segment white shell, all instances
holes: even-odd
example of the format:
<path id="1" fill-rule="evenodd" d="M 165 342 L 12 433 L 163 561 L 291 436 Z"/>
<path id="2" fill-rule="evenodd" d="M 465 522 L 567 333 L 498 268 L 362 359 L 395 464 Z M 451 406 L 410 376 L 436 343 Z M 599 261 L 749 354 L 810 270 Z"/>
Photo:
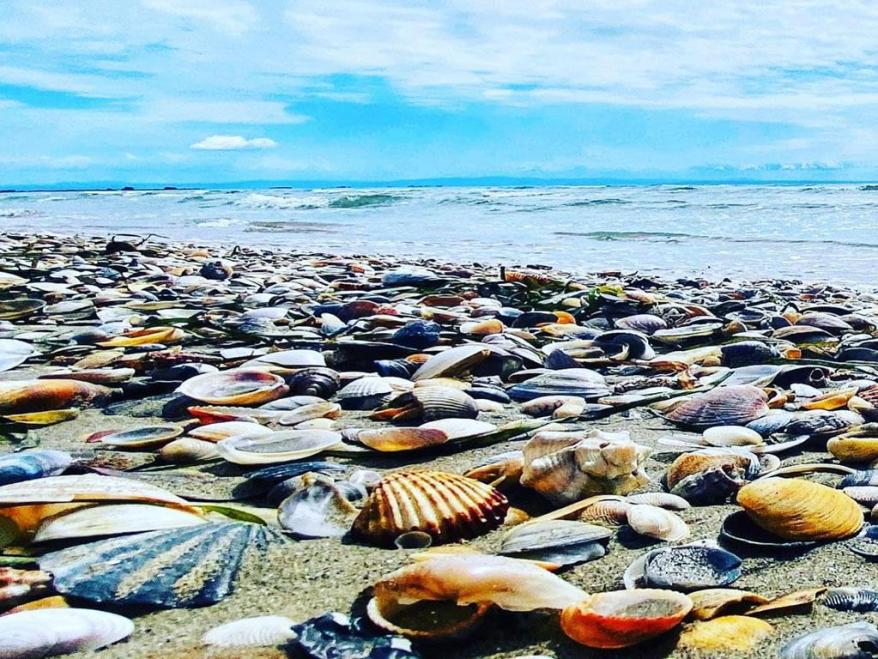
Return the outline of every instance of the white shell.
<path id="1" fill-rule="evenodd" d="M 627 513 L 627 521 L 632 530 L 641 535 L 669 542 L 676 542 L 689 536 L 690 532 L 688 526 L 681 518 L 671 511 L 651 505 L 640 504 L 630 506 Z"/>
<path id="2" fill-rule="evenodd" d="M 128 637 L 134 630 L 134 622 L 122 616 L 97 610 L 70 608 L 49 608 L 23 611 L 0 617 L 0 659 L 29 659 L 76 652 L 96 650 Z"/>
<path id="3" fill-rule="evenodd" d="M 115 535 L 189 526 L 206 523 L 200 515 L 169 507 L 141 504 L 109 504 L 83 508 L 44 520 L 35 534 L 34 542 L 38 542 L 65 539 Z"/>
<path id="4" fill-rule="evenodd" d="M 763 438 L 755 431 L 742 426 L 714 426 L 703 431 L 702 437 L 704 442 L 709 445 L 718 447 L 759 445 L 764 443 Z"/>
<path id="5" fill-rule="evenodd" d="M 0 371 L 6 371 L 14 368 L 28 359 L 35 351 L 31 344 L 21 341 L 13 339 L 0 339 Z"/>
<path id="6" fill-rule="evenodd" d="M 261 432 L 269 433 L 272 431 L 257 423 L 248 421 L 228 421 L 199 426 L 191 430 L 188 434 L 192 437 L 203 440 L 217 442 L 232 436 L 247 434 L 255 435 Z"/>
<path id="7" fill-rule="evenodd" d="M 272 464 L 302 459 L 316 455 L 342 442 L 342 435 L 338 432 L 326 430 L 290 430 L 276 432 L 266 435 L 246 435 L 233 437 L 220 441 L 216 446 L 221 457 L 230 462 L 242 465 Z"/>
<path id="8" fill-rule="evenodd" d="M 235 620 L 212 628 L 203 635 L 202 642 L 207 645 L 222 647 L 269 647 L 279 645 L 294 638 L 295 634 L 291 628 L 295 621 L 283 616 L 267 615 Z"/>
<path id="9" fill-rule="evenodd" d="M 428 422 L 420 425 L 419 428 L 426 429 L 436 429 L 444 431 L 450 440 L 493 432 L 497 427 L 493 424 L 475 419 L 455 418 L 445 418 Z"/>

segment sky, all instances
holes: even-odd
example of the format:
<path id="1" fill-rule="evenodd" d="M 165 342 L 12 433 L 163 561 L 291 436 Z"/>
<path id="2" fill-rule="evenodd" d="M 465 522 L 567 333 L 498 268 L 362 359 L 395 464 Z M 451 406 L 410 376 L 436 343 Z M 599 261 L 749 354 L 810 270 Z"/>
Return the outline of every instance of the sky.
<path id="1" fill-rule="evenodd" d="M 699 180 L 878 180 L 878 3 L 870 1 L 776 0 L 713 2 L 666 0 L 431 0 L 53 0 L 0 0 L 0 186 L 114 182 L 193 183 L 247 181 L 378 181 L 502 176 L 545 178 Z"/>

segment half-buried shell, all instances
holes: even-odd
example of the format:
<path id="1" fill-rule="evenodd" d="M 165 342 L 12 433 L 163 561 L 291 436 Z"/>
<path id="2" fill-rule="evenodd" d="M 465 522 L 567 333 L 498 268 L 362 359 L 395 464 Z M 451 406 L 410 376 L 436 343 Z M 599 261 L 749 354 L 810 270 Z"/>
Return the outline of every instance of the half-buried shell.
<path id="1" fill-rule="evenodd" d="M 724 654 L 729 652 L 744 653 L 750 651 L 773 634 L 774 629 L 772 625 L 760 619 L 742 615 L 729 615 L 695 623 L 689 626 L 681 633 L 677 647 L 695 650 L 702 652 L 711 652 Z"/>
<path id="2" fill-rule="evenodd" d="M 439 471 L 416 470 L 395 472 L 384 477 L 371 494 L 353 524 L 352 531 L 355 536 L 370 543 L 390 547 L 399 535 L 412 531 L 422 531 L 432 536 L 434 545 L 475 537 L 494 529 L 503 523 L 509 504 L 505 497 L 493 487 L 463 476 Z"/>
<path id="3" fill-rule="evenodd" d="M 280 645 L 294 638 L 295 634 L 292 630 L 293 621 L 285 616 L 267 615 L 234 620 L 212 628 L 202 636 L 202 644 L 224 648 L 251 647 L 270 647 Z"/>

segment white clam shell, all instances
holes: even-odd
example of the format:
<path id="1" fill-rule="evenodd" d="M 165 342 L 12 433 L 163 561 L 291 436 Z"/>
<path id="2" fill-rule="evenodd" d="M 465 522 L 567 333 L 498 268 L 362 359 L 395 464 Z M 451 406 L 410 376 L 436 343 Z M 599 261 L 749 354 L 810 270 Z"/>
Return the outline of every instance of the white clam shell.
<path id="1" fill-rule="evenodd" d="M 24 611 L 0 617 L 0 659 L 27 659 L 94 650 L 107 646 L 129 636 L 134 630 L 134 622 L 122 616 L 97 610 L 72 608 L 54 608 Z"/>
<path id="2" fill-rule="evenodd" d="M 646 504 L 630 505 L 627 514 L 627 521 L 632 530 L 641 535 L 669 542 L 676 542 L 689 536 L 690 532 L 686 523 L 673 512 L 659 507 Z"/>
<path id="3" fill-rule="evenodd" d="M 34 538 L 34 542 L 101 536 L 106 536 L 196 525 L 207 522 L 199 515 L 174 508 L 143 504 L 108 504 L 74 510 L 74 511 L 47 519 L 41 524 Z"/>
<path id="4" fill-rule="evenodd" d="M 273 464 L 307 458 L 318 454 L 343 442 L 342 435 L 337 431 L 319 430 L 292 430 L 275 432 L 268 435 L 246 435 L 228 438 L 219 442 L 216 446 L 221 457 L 230 462 L 242 465 Z"/>

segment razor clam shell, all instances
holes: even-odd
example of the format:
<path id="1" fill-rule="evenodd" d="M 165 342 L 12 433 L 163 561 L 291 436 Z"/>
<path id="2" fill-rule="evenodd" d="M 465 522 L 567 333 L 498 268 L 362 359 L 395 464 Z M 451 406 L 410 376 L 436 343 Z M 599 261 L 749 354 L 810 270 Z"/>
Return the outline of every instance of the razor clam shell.
<path id="1" fill-rule="evenodd" d="M 795 638 L 782 647 L 778 655 L 779 659 L 865 659 L 874 653 L 874 648 L 878 647 L 878 629 L 875 625 L 862 621 L 820 629 Z"/>
<path id="2" fill-rule="evenodd" d="M 283 644 L 295 638 L 295 634 L 292 630 L 293 620 L 284 616 L 272 615 L 265 615 L 234 620 L 212 628 L 203 635 L 201 641 L 206 645 L 224 648 L 251 647 L 271 647 Z"/>
<path id="3" fill-rule="evenodd" d="M 516 526 L 503 537 L 498 553 L 518 558 L 542 561 L 562 565 L 570 565 L 584 562 L 599 558 L 606 554 L 606 545 L 613 532 L 606 528 L 581 522 L 564 520 L 546 520 L 529 522 Z"/>
<path id="4" fill-rule="evenodd" d="M 824 595 L 821 601 L 822 605 L 841 611 L 866 612 L 874 612 L 878 611 L 878 591 L 871 589 L 859 587 L 841 587 L 829 589 Z"/>
<path id="5" fill-rule="evenodd" d="M 204 524 L 206 520 L 200 515 L 169 507 L 141 504 L 107 504 L 83 508 L 43 520 L 32 541 L 38 542 L 117 535 Z"/>
<path id="6" fill-rule="evenodd" d="M 108 646 L 130 636 L 134 630 L 134 622 L 120 615 L 96 610 L 76 608 L 47 608 L 23 611 L 0 617 L 0 656 L 19 659 L 36 659 L 42 657 L 79 652 L 87 652 Z"/>
<path id="7" fill-rule="evenodd" d="M 216 444 L 220 456 L 230 462 L 242 465 L 258 465 L 273 464 L 303 459 L 316 455 L 342 442 L 342 434 L 333 431 L 313 430 L 292 430 L 275 432 L 270 434 L 247 435 L 234 437 L 223 440 Z"/>
<path id="8" fill-rule="evenodd" d="M 40 567 L 53 574 L 56 592 L 93 602 L 113 604 L 119 606 L 139 605 L 170 608 L 187 608 L 214 604 L 233 591 L 235 579 L 246 554 L 264 552 L 270 542 L 283 542 L 283 536 L 264 526 L 245 523 L 211 523 L 189 527 L 149 532 L 83 544 L 43 555 L 38 560 Z"/>
<path id="9" fill-rule="evenodd" d="M 73 462 L 72 458 L 67 452 L 52 450 L 38 449 L 0 456 L 0 486 L 30 480 L 58 475 L 65 471 Z"/>

